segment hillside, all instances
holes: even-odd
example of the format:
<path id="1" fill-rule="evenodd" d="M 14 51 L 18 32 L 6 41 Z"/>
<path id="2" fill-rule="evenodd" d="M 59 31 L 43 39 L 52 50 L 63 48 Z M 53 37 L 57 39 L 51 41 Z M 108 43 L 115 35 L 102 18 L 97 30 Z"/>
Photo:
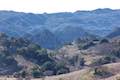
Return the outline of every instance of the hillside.
<path id="1" fill-rule="evenodd" d="M 119 80 L 120 76 L 119 72 L 120 72 L 119 68 L 116 68 L 120 66 L 120 63 L 111 63 L 113 64 L 103 65 L 107 67 L 107 68 L 111 68 L 110 69 L 113 73 L 116 72 L 116 74 L 115 75 L 108 78 L 101 79 L 97 78 L 94 76 L 92 71 L 90 70 L 92 69 L 85 69 L 77 71 L 70 73 L 57 76 L 47 77 L 39 79 L 32 79 L 35 80 L 43 80 L 41 79 L 48 80 Z"/>
<path id="2" fill-rule="evenodd" d="M 42 48 L 38 45 L 33 43 L 28 40 L 21 38 L 10 37 L 3 33 L 0 33 L 0 62 L 1 60 L 0 67 L 0 75 L 4 75 L 2 76 L 9 75 L 14 75 L 18 76 L 18 75 L 23 73 L 23 72 L 27 73 L 31 73 L 31 77 L 32 75 L 33 70 L 38 70 L 39 73 L 39 67 L 40 69 L 45 67 L 46 66 L 46 68 L 41 70 L 45 70 L 43 72 L 47 70 L 51 70 L 52 72 L 52 69 L 47 66 L 48 65 L 53 63 L 53 65 L 57 63 L 49 57 L 51 56 L 48 56 L 48 53 L 46 49 Z M 52 74 L 53 76 L 53 71 Z M 54 73 L 56 73 L 55 71 Z"/>
<path id="3" fill-rule="evenodd" d="M 42 48 L 38 45 L 24 38 L 25 39 L 21 38 L 11 37 L 8 36 L 4 33 L 0 33 L 0 74 L 1 76 L 5 76 L 7 75 L 17 77 L 21 76 L 24 77 L 29 75 L 34 78 L 40 78 L 40 77 L 56 75 L 68 73 L 73 71 L 78 70 L 84 66 L 84 59 L 80 57 L 74 56 L 69 57 L 65 52 L 60 52 L 63 50 L 57 51 L 53 51 Z M 77 62 L 73 59 L 77 58 Z M 80 60 L 79 64 L 78 61 L 78 60 Z"/>
<path id="4" fill-rule="evenodd" d="M 120 62 L 120 44 L 117 44 L 119 43 L 113 40 L 115 39 L 110 40 L 104 39 L 97 40 L 85 38 L 84 39 L 82 38 L 75 41 L 70 44 L 70 43 L 65 45 L 57 51 L 49 50 L 44 49 L 37 45 L 27 40 L 20 38 L 11 38 L 3 33 L 0 33 L 0 46 L 1 46 L 0 50 L 1 54 L 1 58 L 0 58 L 2 62 L 0 63 L 1 67 L 0 65 L 1 72 L 0 70 L 0 75 L 2 75 L 1 79 L 7 78 L 6 74 L 7 75 L 10 75 L 9 76 L 8 80 L 12 80 L 20 78 L 19 76 L 26 77 L 26 76 L 32 78 L 32 80 L 79 80 L 112 80 L 118 78 L 119 78 L 120 68 L 119 70 Z M 120 38 L 117 38 L 118 41 Z M 10 76 L 14 76 L 13 78 Z M 11 64 L 11 65 L 9 64 L 10 62 Z"/>

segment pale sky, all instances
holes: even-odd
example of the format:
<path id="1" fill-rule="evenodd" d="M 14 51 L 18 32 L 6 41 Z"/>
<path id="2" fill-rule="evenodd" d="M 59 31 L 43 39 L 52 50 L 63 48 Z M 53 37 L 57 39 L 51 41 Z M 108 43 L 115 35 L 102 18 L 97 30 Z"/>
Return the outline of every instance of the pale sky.
<path id="1" fill-rule="evenodd" d="M 22 12 L 28 12 L 41 13 L 48 12 L 46 13 L 62 12 L 73 12 L 77 10 L 93 10 L 99 8 L 105 8 L 120 9 L 120 0 L 0 0 L 0 10 L 12 10 Z"/>

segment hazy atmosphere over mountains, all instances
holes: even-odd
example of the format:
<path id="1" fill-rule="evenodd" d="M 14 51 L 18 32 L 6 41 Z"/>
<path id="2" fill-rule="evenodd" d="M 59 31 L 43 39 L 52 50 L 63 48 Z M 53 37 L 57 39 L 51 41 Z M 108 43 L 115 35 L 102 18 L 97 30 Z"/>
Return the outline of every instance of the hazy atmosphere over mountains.
<path id="1" fill-rule="evenodd" d="M 104 37 L 111 33 L 114 29 L 118 28 L 120 24 L 119 17 L 120 19 L 120 10 L 114 10 L 106 8 L 107 9 L 98 9 L 91 11 L 77 11 L 73 13 L 69 12 L 56 13 L 50 14 L 45 13 L 43 14 L 24 13 L 9 11 L 0 11 L 0 31 L 3 32 L 4 32 L 11 36 L 22 37 L 24 37 L 40 45 L 45 48 L 53 49 L 61 47 L 61 46 L 67 42 L 70 42 L 78 38 L 83 37 Z"/>

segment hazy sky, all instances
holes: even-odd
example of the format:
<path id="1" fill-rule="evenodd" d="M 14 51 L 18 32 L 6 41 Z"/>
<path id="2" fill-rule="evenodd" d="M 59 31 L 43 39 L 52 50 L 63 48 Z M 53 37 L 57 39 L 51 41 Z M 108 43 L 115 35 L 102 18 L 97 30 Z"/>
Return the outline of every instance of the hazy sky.
<path id="1" fill-rule="evenodd" d="M 116 9 L 120 9 L 120 0 L 0 0 L 0 10 L 11 10 L 23 12 L 30 12 L 41 13 L 45 12 L 49 13 L 58 12 L 65 12 L 65 11 L 69 12 L 73 12 L 77 10 L 91 10 L 99 8 L 109 8 Z"/>

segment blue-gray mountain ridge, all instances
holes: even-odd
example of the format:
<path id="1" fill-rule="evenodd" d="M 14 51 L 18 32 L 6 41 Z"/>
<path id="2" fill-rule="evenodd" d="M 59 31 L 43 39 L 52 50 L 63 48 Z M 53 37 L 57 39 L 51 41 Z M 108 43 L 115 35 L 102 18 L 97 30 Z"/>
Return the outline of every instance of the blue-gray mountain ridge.
<path id="1" fill-rule="evenodd" d="M 115 28 L 119 27 L 120 23 L 120 10 L 115 10 L 109 9 L 105 8 L 107 9 L 98 9 L 91 11 L 77 11 L 73 13 L 69 12 L 65 12 L 49 14 L 46 13 L 42 14 L 38 14 L 28 13 L 9 11 L 0 11 L 0 32 L 4 32 L 10 36 L 20 37 L 24 37 L 36 43 L 41 45 L 42 47 L 50 49 L 55 49 L 60 47 L 64 44 L 68 42 L 70 42 L 78 38 L 90 37 L 94 37 L 98 36 L 100 37 L 104 37 L 112 32 Z"/>

